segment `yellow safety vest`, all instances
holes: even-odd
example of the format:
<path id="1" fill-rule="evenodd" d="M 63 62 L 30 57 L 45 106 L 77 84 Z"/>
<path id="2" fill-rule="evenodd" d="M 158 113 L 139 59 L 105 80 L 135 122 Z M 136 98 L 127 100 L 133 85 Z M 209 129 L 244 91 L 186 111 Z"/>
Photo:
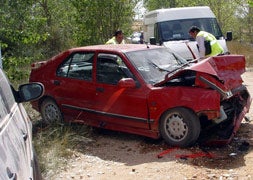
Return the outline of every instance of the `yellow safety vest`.
<path id="1" fill-rule="evenodd" d="M 112 38 L 105 43 L 107 44 L 119 44 L 116 40 L 116 38 L 114 37 Z M 121 44 L 125 44 L 124 38 L 121 43 Z"/>
<path id="2" fill-rule="evenodd" d="M 205 38 L 206 41 L 210 41 L 211 49 L 211 53 L 206 55 L 209 56 L 213 56 L 224 53 L 224 50 L 217 40 L 213 35 L 209 33 L 204 31 L 200 31 L 197 35 L 197 36 L 201 36 Z"/>

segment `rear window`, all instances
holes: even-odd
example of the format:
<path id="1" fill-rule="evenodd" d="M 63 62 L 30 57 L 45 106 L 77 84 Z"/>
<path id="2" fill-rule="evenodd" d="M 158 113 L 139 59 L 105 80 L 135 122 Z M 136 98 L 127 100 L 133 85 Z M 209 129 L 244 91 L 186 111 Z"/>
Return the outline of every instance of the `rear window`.
<path id="1" fill-rule="evenodd" d="M 94 53 L 92 52 L 78 52 L 71 54 L 58 68 L 56 74 L 58 75 L 56 76 L 71 78 L 91 81 L 92 79 L 93 59 Z"/>
<path id="2" fill-rule="evenodd" d="M 3 72 L 1 70 L 0 73 L 0 123 L 9 112 L 10 114 L 11 108 L 15 102 L 15 101 L 10 85 Z"/>

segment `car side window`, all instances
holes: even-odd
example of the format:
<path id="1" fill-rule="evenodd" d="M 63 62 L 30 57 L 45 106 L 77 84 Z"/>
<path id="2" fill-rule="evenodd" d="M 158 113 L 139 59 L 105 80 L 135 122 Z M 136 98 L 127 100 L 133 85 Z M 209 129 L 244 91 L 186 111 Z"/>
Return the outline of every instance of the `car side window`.
<path id="1" fill-rule="evenodd" d="M 119 56 L 112 54 L 99 53 L 97 60 L 97 72 L 96 77 L 98 82 L 102 83 L 111 84 L 117 84 L 120 79 L 130 77 L 130 72 L 127 67 L 123 61 Z"/>
<path id="2" fill-rule="evenodd" d="M 71 54 L 58 68 L 56 73 L 57 75 L 58 76 L 72 78 L 76 79 L 87 80 L 91 81 L 92 79 L 93 60 L 94 54 L 93 52 L 78 52 Z"/>
<path id="3" fill-rule="evenodd" d="M 1 70 L 0 73 L 0 123 L 9 112 L 10 114 L 11 109 L 15 102 L 15 99 L 12 92 L 9 82 Z"/>

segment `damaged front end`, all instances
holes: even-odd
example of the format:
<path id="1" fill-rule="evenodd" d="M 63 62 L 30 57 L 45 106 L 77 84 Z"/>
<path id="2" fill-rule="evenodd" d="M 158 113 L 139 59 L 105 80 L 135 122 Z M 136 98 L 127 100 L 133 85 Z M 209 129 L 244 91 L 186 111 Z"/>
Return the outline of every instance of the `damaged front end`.
<path id="1" fill-rule="evenodd" d="M 239 128 L 242 121 L 246 113 L 248 113 L 252 100 L 247 89 L 243 84 L 241 76 L 245 71 L 245 57 L 241 55 L 226 55 L 222 56 L 210 57 L 183 70 L 176 73 L 167 79 L 167 85 L 194 86 L 200 88 L 212 89 L 216 91 L 220 94 L 220 110 L 208 109 L 197 112 L 201 125 L 201 132 L 199 140 L 199 143 L 207 145 L 224 145 L 230 143 Z"/>
<path id="2" fill-rule="evenodd" d="M 206 115 L 201 112 L 199 114 L 200 121 L 202 126 L 202 132 L 199 139 L 200 143 L 208 145 L 222 145 L 230 143 L 240 126 L 241 123 L 246 114 L 249 110 L 251 102 L 251 97 L 245 86 L 242 85 L 238 88 L 234 89 L 226 95 L 222 97 L 220 104 L 220 112 L 218 117 L 212 119 L 208 119 Z"/>

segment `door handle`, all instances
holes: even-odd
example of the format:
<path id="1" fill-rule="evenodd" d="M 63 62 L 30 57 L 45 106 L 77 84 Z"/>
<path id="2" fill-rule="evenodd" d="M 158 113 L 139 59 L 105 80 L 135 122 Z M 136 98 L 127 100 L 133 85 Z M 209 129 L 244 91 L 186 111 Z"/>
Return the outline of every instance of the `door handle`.
<path id="1" fill-rule="evenodd" d="M 97 90 L 95 91 L 100 92 L 104 92 L 104 88 L 100 87 L 99 87 L 95 89 Z"/>
<path id="2" fill-rule="evenodd" d="M 56 85 L 60 85 L 60 81 L 58 80 L 53 80 L 53 84 Z"/>

